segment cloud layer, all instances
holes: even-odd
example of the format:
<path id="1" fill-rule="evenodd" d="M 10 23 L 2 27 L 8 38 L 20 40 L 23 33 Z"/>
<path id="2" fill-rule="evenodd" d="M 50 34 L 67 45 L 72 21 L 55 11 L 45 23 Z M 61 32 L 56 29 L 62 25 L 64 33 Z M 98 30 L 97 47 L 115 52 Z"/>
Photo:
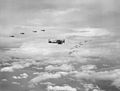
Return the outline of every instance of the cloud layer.
<path id="1" fill-rule="evenodd" d="M 58 25 L 63 27 L 64 26 L 74 27 L 85 26 L 92 26 L 115 27 L 119 27 L 119 9 L 120 3 L 119 1 L 111 0 L 105 0 L 107 1 L 101 0 L 90 0 L 92 1 L 86 0 L 60 0 L 62 1 L 56 0 L 51 0 L 53 1 L 45 0 L 34 0 L 36 1 L 28 0 L 21 1 L 17 0 L 5 0 L 7 1 L 0 0 L 0 9 L 1 7 L 0 17 L 1 23 L 0 21 L 1 29 L 4 29 L 4 30 L 1 30 L 0 32 L 5 32 L 3 31 L 6 30 L 7 32 L 11 32 L 10 31 L 5 29 L 10 29 L 12 30 L 11 31 L 15 30 L 11 28 L 15 28 L 12 26 L 15 26 L 19 24 L 23 24 L 30 23 L 30 21 L 35 21 L 31 23 L 35 24 L 36 23 L 50 26 L 54 26 Z"/>
<path id="2" fill-rule="evenodd" d="M 46 28 L 51 27 L 55 27 L 56 29 L 56 31 L 66 31 L 66 29 L 70 31 L 69 32 L 73 29 L 81 30 L 82 27 L 87 28 L 85 27 L 89 27 L 92 29 L 89 29 L 91 32 L 85 34 L 80 34 L 78 35 L 91 36 L 111 35 L 112 34 L 119 35 L 119 24 L 120 24 L 119 20 L 120 14 L 119 9 L 120 5 L 120 1 L 112 0 L 65 0 L 51 0 L 53 1 L 45 0 L 34 0 L 36 1 L 30 0 L 26 0 L 22 1 L 16 0 L 4 0 L 6 1 L 0 0 L 0 36 L 5 37 L 1 39 L 0 40 L 0 48 L 3 48 L 3 46 L 7 47 L 9 47 L 5 45 L 8 45 L 10 41 L 11 43 L 10 47 L 18 47 L 22 44 L 20 43 L 26 41 L 24 40 L 19 40 L 20 37 L 20 39 L 24 38 L 22 39 L 26 38 L 22 36 L 19 36 L 19 38 L 10 39 L 8 35 L 15 34 L 19 35 L 19 32 L 23 32 L 27 31 L 28 34 L 27 37 L 35 36 L 33 35 L 29 35 L 30 31 L 36 27 L 34 26 L 39 26 L 39 30 L 40 29 L 44 26 Z M 26 28 L 25 27 L 29 26 L 30 26 L 30 28 Z M 72 33 L 75 35 L 78 33 Z M 8 39 L 9 39 L 9 41 L 5 40 Z M 24 28 L 22 26 L 25 26 Z M 64 29 L 59 29 L 62 28 Z"/>

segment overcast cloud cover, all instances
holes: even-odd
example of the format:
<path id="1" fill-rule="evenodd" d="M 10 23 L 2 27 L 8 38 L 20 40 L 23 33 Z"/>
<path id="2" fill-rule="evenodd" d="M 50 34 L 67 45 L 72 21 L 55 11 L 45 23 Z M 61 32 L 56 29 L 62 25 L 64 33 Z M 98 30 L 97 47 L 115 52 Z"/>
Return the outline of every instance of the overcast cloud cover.
<path id="1" fill-rule="evenodd" d="M 0 29 L 1 27 L 0 33 L 4 33 L 2 32 L 8 33 L 12 31 L 18 31 L 14 29 L 15 26 L 20 24 L 21 25 L 33 23 L 42 24 L 45 26 L 56 26 L 75 27 L 82 27 L 87 26 L 100 27 L 114 28 L 118 27 L 119 29 L 119 15 L 120 1 L 118 0 L 51 0 L 53 1 L 47 0 L 0 0 Z"/>
<path id="2" fill-rule="evenodd" d="M 53 80 L 50 85 L 46 86 L 46 90 L 59 90 L 76 91 L 79 89 L 74 86 L 74 79 L 77 83 L 77 79 L 81 85 L 87 85 L 87 82 L 81 84 L 83 79 L 87 80 L 91 80 L 91 82 L 100 81 L 100 80 L 107 81 L 112 81 L 111 86 L 115 86 L 120 89 L 120 68 L 119 64 L 120 54 L 120 22 L 120 0 L 0 0 L 0 69 L 0 73 L 4 76 L 3 72 L 9 73 L 13 74 L 12 78 L 12 79 L 21 80 L 20 83 L 12 82 L 12 84 L 16 84 L 20 85 L 22 83 L 26 83 L 25 87 L 31 88 L 32 85 L 35 89 L 39 84 L 40 86 L 43 82 L 50 83 L 47 81 Z M 61 45 L 48 43 L 50 39 L 51 40 L 55 41 L 55 39 L 65 39 L 65 43 Z M 73 86 L 69 85 L 63 85 L 55 84 L 59 81 L 67 84 L 67 79 L 71 85 L 73 81 Z M 19 71 L 25 73 L 20 73 L 18 76 L 13 73 L 19 73 Z M 95 86 L 91 84 L 90 88 L 94 88 Z M 1 79 L 4 81 L 10 80 L 8 79 Z M 47 31 L 41 31 L 41 29 L 45 29 Z M 11 77 L 11 75 L 5 75 L 5 76 Z M 27 79 L 27 82 L 22 82 L 26 79 Z M 96 91 L 103 91 L 101 90 L 93 90 Z M 32 32 L 36 30 L 38 32 Z M 10 37 L 11 35 L 16 37 Z M 79 85 L 80 89 L 81 91 L 81 87 Z M 19 34 L 24 33 L 26 34 Z"/>
<path id="3" fill-rule="evenodd" d="M 99 35 L 107 33 L 109 35 L 113 34 L 114 36 L 119 35 L 120 13 L 120 9 L 119 11 L 120 5 L 120 1 L 118 0 L 0 0 L 0 49 L 14 47 L 20 47 L 23 43 L 27 41 L 30 40 L 26 38 L 30 37 L 32 40 L 31 36 L 35 36 L 29 32 L 36 28 L 37 25 L 37 30 L 42 29 L 40 28 L 44 27 L 49 30 L 50 27 L 52 31 L 54 27 L 57 31 L 68 31 L 68 33 L 72 30 L 78 30 L 82 31 L 84 27 L 91 31 L 94 27 L 99 29 L 93 29 L 96 31 L 92 31 L 94 35 Z M 28 34 L 23 37 L 19 36 L 19 32 L 25 32 Z M 15 34 L 17 37 L 13 39 L 8 36 L 11 34 Z M 86 36 L 86 34 L 90 35 L 92 33 L 87 33 L 83 36 Z"/>

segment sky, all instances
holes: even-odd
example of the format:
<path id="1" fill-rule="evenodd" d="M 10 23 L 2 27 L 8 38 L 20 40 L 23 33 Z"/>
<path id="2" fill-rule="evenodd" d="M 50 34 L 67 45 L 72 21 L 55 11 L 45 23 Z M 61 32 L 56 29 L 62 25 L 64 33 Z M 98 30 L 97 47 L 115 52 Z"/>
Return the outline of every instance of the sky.
<path id="1" fill-rule="evenodd" d="M 107 27 L 114 28 L 119 27 L 119 15 L 120 1 L 116 0 L 0 0 L 0 29 L 1 27 L 0 33 L 4 33 L 2 32 L 8 33 L 12 31 L 18 31 L 13 28 L 18 25 L 23 25 L 28 24 L 32 22 L 34 24 L 39 24 L 47 26 L 58 26 L 65 27 L 63 26 L 70 27 L 81 27 L 85 26 L 102 27 Z"/>
<path id="2" fill-rule="evenodd" d="M 27 41 L 28 39 L 26 38 L 33 36 L 31 33 L 32 30 L 36 29 L 40 30 L 38 29 L 44 28 L 58 31 L 62 32 L 66 31 L 69 32 L 72 30 L 81 30 L 82 32 L 82 28 L 87 28 L 89 27 L 90 29 L 95 28 L 99 28 L 101 29 L 96 29 L 93 34 L 95 34 L 99 35 L 99 33 L 103 32 L 103 34 L 107 32 L 106 31 L 110 34 L 118 35 L 119 37 L 119 31 L 120 25 L 119 27 L 120 21 L 120 1 L 118 0 L 0 0 L 0 47 L 1 49 L 5 48 L 14 47 L 19 47 L 21 44 L 22 43 Z M 10 39 L 9 35 L 18 34 L 21 32 L 25 32 L 29 34 L 24 37 L 18 36 L 17 38 L 11 39 L 13 38 Z"/>
<path id="3" fill-rule="evenodd" d="M 0 71 L 13 71 L 16 69 L 22 69 L 26 67 L 30 66 L 34 64 L 36 65 L 39 59 L 40 65 L 52 64 L 56 64 L 56 66 L 49 66 L 45 67 L 45 71 L 59 70 L 63 70 L 66 72 L 57 72 L 53 74 L 51 73 L 44 72 L 39 75 L 31 80 L 30 81 L 31 84 L 37 83 L 44 80 L 51 78 L 60 78 L 65 75 L 72 74 L 74 73 L 69 73 L 76 69 L 71 65 L 65 65 L 73 61 L 74 61 L 75 65 L 78 63 L 82 64 L 89 63 L 93 61 L 101 64 L 102 62 L 107 64 L 111 66 L 112 64 L 119 65 L 120 53 L 120 13 L 120 0 L 0 0 L 0 60 L 3 61 L 13 60 L 16 56 L 16 62 L 19 60 L 18 65 L 13 63 L 10 67 L 5 67 Z M 106 80 L 110 80 L 114 82 L 111 84 L 117 87 L 120 87 L 120 70 L 115 69 L 111 71 L 102 71 L 98 72 L 90 71 L 92 72 L 87 71 L 79 72 L 75 71 L 75 75 L 74 76 L 80 79 Z M 48 39 L 57 38 L 65 38 L 65 44 L 61 45 L 53 45 L 48 43 Z M 75 89 L 68 86 L 61 87 L 59 86 L 54 87 L 50 86 L 47 88 L 53 90 L 57 88 L 66 90 L 67 87 L 71 89 L 76 91 Z M 32 33 L 33 29 L 37 31 L 37 33 Z M 45 32 L 41 32 L 41 29 L 45 29 Z M 19 33 L 23 32 L 26 34 L 22 35 Z M 18 58 L 24 58 L 25 56 L 26 60 L 20 59 Z M 14 38 L 10 37 L 12 35 L 16 36 Z M 30 62 L 29 57 L 32 58 Z M 85 39 L 87 41 L 85 44 Z M 79 46 L 79 48 L 75 48 Z M 48 56 L 48 60 L 46 60 L 47 58 Z"/>

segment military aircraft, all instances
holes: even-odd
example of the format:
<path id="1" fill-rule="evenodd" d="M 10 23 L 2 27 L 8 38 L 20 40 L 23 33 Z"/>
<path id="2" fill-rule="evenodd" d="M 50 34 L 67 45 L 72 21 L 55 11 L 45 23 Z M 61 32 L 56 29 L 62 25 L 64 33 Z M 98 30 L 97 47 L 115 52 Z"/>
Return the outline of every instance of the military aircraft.
<path id="1" fill-rule="evenodd" d="M 32 32 L 36 32 L 38 31 L 34 31 Z"/>
<path id="2" fill-rule="evenodd" d="M 65 43 L 65 42 L 64 38 L 63 40 L 59 39 L 50 39 L 49 38 L 48 43 L 52 43 L 61 44 Z"/>
<path id="3" fill-rule="evenodd" d="M 46 31 L 44 29 L 40 31 Z"/>
<path id="4" fill-rule="evenodd" d="M 9 36 L 12 37 L 16 37 L 13 35 Z"/>
<path id="5" fill-rule="evenodd" d="M 24 33 L 19 33 L 22 34 L 26 34 Z"/>

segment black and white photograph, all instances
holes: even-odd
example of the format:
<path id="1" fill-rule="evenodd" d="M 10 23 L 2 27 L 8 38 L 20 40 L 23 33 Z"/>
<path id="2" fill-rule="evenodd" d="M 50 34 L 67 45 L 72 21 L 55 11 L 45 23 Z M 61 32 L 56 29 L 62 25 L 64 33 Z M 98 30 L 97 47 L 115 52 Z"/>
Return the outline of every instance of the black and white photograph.
<path id="1" fill-rule="evenodd" d="M 0 91 L 120 91 L 120 0 L 0 0 Z"/>

